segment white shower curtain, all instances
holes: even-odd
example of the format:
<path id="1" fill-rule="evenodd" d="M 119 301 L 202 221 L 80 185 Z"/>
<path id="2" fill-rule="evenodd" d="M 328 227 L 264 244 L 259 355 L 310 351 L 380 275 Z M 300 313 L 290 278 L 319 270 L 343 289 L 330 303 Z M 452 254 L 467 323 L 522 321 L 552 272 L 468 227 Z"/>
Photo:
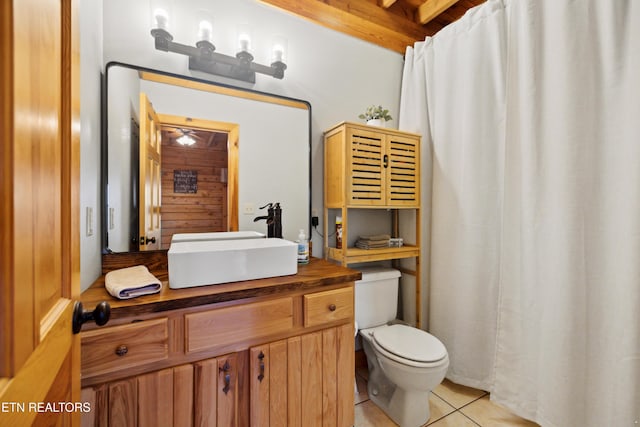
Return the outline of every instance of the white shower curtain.
<path id="1" fill-rule="evenodd" d="M 589 0 L 490 0 L 444 31 L 408 51 L 400 115 L 400 128 L 423 132 L 433 155 L 429 330 L 446 344 L 451 357 L 450 377 L 453 381 L 490 390 L 492 399 L 545 426 L 634 426 L 640 424 L 640 2 Z M 420 118 L 414 113 L 419 96 L 407 97 L 414 79 L 423 79 L 426 117 Z"/>

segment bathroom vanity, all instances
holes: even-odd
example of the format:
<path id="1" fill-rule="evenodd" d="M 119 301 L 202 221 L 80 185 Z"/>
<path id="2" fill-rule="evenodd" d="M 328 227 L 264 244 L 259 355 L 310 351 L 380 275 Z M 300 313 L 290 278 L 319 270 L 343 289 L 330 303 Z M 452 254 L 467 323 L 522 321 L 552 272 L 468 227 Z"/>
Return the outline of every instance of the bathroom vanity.
<path id="1" fill-rule="evenodd" d="M 359 272 L 315 258 L 307 265 L 300 265 L 296 275 L 183 289 L 170 289 L 167 284 L 166 254 L 160 251 L 153 255 L 148 254 L 146 264 L 154 275 L 164 282 L 162 293 L 129 300 L 118 300 L 110 296 L 104 288 L 104 275 L 82 294 L 81 301 L 88 310 L 104 300 L 111 305 L 111 318 L 105 327 L 85 324 L 81 333 L 82 380 L 82 400 L 91 402 L 92 412 L 84 414 L 83 425 L 224 426 L 354 426 L 353 370 L 354 364 L 354 282 L 362 277 Z M 135 262 L 131 253 L 120 262 Z"/>

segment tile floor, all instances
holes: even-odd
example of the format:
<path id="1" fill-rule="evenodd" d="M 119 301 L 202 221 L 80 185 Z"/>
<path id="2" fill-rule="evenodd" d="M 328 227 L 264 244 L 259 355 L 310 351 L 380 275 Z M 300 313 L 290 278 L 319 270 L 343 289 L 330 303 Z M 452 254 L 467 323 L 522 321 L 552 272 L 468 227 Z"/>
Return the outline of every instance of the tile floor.
<path id="1" fill-rule="evenodd" d="M 504 408 L 490 401 L 487 392 L 455 384 L 445 379 L 430 395 L 429 402 L 431 409 L 431 416 L 426 426 L 439 427 L 494 427 L 503 426 L 534 427 L 539 425 L 514 415 Z M 356 378 L 358 392 L 355 397 L 355 427 L 396 427 L 395 423 L 388 418 L 368 397 L 366 383 L 368 376 L 367 369 L 357 369 Z"/>

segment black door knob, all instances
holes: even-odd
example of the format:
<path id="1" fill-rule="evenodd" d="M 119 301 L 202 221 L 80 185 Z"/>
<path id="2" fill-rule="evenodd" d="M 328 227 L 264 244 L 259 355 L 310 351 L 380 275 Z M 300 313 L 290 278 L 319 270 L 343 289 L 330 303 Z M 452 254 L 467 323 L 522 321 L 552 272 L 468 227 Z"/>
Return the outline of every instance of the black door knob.
<path id="1" fill-rule="evenodd" d="M 81 302 L 76 301 L 74 307 L 72 323 L 73 333 L 75 334 L 79 333 L 84 323 L 88 321 L 94 321 L 99 327 L 104 325 L 109 321 L 111 308 L 108 302 L 105 301 L 98 303 L 93 311 L 85 311 Z"/>
<path id="2" fill-rule="evenodd" d="M 140 239 L 141 244 L 143 245 L 147 245 L 150 243 L 155 244 L 156 242 L 156 237 L 149 238 L 144 236 L 141 236 Z"/>

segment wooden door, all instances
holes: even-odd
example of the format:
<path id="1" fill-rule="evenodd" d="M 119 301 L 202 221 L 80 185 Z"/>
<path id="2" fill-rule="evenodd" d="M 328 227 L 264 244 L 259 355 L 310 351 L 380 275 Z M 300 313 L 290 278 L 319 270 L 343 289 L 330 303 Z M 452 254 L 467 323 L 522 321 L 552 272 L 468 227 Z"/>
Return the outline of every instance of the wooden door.
<path id="1" fill-rule="evenodd" d="M 0 192 L 2 203 L 0 217 L 0 404 L 0 425 L 22 426 L 35 425 L 70 425 L 78 423 L 81 411 L 90 409 L 80 401 L 79 336 L 72 333 L 73 302 L 79 295 L 79 110 L 79 64 L 77 34 L 77 0 L 9 0 L 0 3 L 0 84 L 2 88 L 0 100 Z"/>
<path id="2" fill-rule="evenodd" d="M 139 246 L 140 250 L 160 249 L 161 245 L 161 127 L 158 116 L 146 94 L 140 92 L 140 143 L 139 198 Z"/>

